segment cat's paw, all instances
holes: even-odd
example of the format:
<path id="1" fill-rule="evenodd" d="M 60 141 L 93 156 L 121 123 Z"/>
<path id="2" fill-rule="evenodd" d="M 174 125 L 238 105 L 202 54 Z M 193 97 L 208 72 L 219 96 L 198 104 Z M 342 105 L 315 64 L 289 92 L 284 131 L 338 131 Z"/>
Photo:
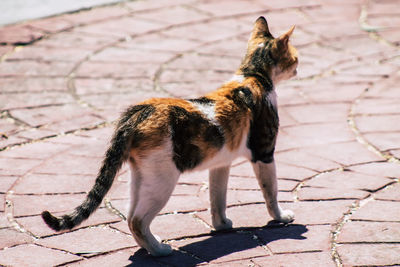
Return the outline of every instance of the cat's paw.
<path id="1" fill-rule="evenodd" d="M 151 251 L 148 252 L 153 256 L 157 257 L 161 257 L 170 255 L 173 251 L 172 247 L 169 245 L 164 243 L 160 243 L 156 250 L 155 249 Z"/>
<path id="2" fill-rule="evenodd" d="M 227 218 L 225 219 L 221 222 L 217 223 L 213 223 L 213 227 L 214 227 L 216 231 L 231 229 L 233 224 L 232 225 L 232 221 L 229 219 Z"/>
<path id="3" fill-rule="evenodd" d="M 284 223 L 289 223 L 293 221 L 294 221 L 294 219 L 295 215 L 294 215 L 293 211 L 289 210 L 283 210 L 278 218 L 276 218 L 276 220 L 281 222 Z"/>

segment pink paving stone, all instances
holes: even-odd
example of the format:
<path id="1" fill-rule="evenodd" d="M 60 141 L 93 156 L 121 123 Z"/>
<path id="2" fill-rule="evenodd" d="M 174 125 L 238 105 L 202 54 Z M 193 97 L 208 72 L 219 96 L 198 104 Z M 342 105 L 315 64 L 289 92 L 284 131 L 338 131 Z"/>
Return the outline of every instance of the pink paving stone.
<path id="1" fill-rule="evenodd" d="M 229 179 L 228 183 L 228 187 L 229 189 L 244 190 L 259 190 L 260 188 L 258 184 L 257 180 L 255 177 L 247 178 L 242 177 L 230 176 Z"/>
<path id="2" fill-rule="evenodd" d="M 212 261 L 209 263 L 204 263 L 197 266 L 209 266 L 218 267 L 216 266 L 222 267 L 227 266 L 228 263 L 230 267 L 242 267 L 247 266 L 245 267 L 251 266 L 255 263 L 252 262 L 252 259 L 239 259 L 241 260 L 222 262 L 218 263 L 214 263 L 214 262 L 218 262 L 218 260 L 216 261 Z"/>
<path id="3" fill-rule="evenodd" d="M 43 162 L 41 160 L 31 159 L 24 159 L 6 158 L 2 158 L 0 153 L 0 175 L 4 176 L 5 175 L 9 175 L 16 176 L 23 175 L 37 166 Z"/>
<path id="4" fill-rule="evenodd" d="M 214 263 L 248 259 L 258 256 L 264 256 L 269 255 L 269 252 L 261 247 L 255 239 L 250 234 L 236 233 L 220 233 L 215 235 L 176 241 L 171 243 L 175 247 L 179 247 L 180 250 L 186 251 L 206 261 L 213 261 Z"/>
<path id="5" fill-rule="evenodd" d="M 346 119 L 348 114 L 349 104 L 345 104 L 339 103 L 341 104 L 323 104 L 317 105 L 319 104 L 301 106 L 291 107 L 287 107 L 285 108 L 295 120 L 301 123 L 310 123 L 329 122 L 333 122 L 342 121 Z"/>
<path id="6" fill-rule="evenodd" d="M 171 28 L 173 29 L 162 31 L 167 37 L 178 38 L 182 38 L 186 40 L 196 41 L 201 42 L 211 42 L 228 38 L 235 36 L 233 29 L 226 30 L 226 24 L 222 21 L 210 21 L 210 22 L 198 24 L 190 25 L 183 27 Z M 250 32 L 249 28 L 246 32 Z M 245 53 L 245 51 L 242 52 Z"/>
<path id="7" fill-rule="evenodd" d="M 250 205 L 245 205 L 241 206 L 229 207 L 226 212 L 228 218 L 232 220 L 234 228 L 247 227 L 261 227 L 266 225 L 272 218 L 268 215 L 267 208 L 265 204 L 252 204 Z M 209 225 L 212 226 L 210 210 L 200 212 L 195 214 Z"/>
<path id="8" fill-rule="evenodd" d="M 106 263 L 110 266 L 127 266 L 133 262 L 130 259 L 134 253 L 134 249 L 130 248 L 110 253 L 105 255 L 101 255 L 94 257 L 87 258 L 81 261 L 80 261 L 73 263 L 67 265 L 69 266 L 87 266 L 96 267 L 104 265 Z"/>
<path id="9" fill-rule="evenodd" d="M 108 197 L 112 199 L 129 199 L 130 197 L 130 187 L 129 183 L 116 181 L 113 185 L 108 194 Z"/>
<path id="10" fill-rule="evenodd" d="M 74 62 L 49 62 L 27 61 L 5 61 L 0 64 L 0 77 L 8 76 L 19 77 L 23 76 L 26 77 L 35 77 L 39 76 L 54 77 L 65 76 L 71 71 L 74 66 Z"/>
<path id="11" fill-rule="evenodd" d="M 153 34 L 148 34 L 134 38 L 132 41 L 128 42 L 121 43 L 117 46 L 132 49 L 140 49 L 154 51 L 181 52 L 191 50 L 198 46 L 198 42 L 191 40 L 186 40 L 181 38 L 173 37 L 168 37 L 155 33 Z"/>
<path id="12" fill-rule="evenodd" d="M 336 266 L 332 259 L 330 252 L 313 252 L 311 253 L 304 253 L 282 254 L 274 255 L 266 257 L 255 258 L 251 260 L 259 266 L 275 266 L 296 267 L 301 266 L 318 267 L 322 266 L 331 267 Z"/>
<path id="13" fill-rule="evenodd" d="M 32 140 L 36 140 L 34 141 L 48 137 L 53 137 L 57 135 L 59 133 L 49 130 L 34 128 L 30 128 L 30 129 L 23 131 L 18 132 L 18 137 L 26 139 L 26 141 Z M 21 142 L 19 143 L 24 143 L 22 142 Z"/>
<path id="14" fill-rule="evenodd" d="M 12 110 L 11 113 L 18 112 L 17 109 L 22 109 L 26 108 L 31 109 L 40 106 L 53 105 L 55 106 L 70 103 L 74 101 L 72 96 L 65 92 L 43 92 L 39 94 L 25 93 L 20 92 L 18 93 L 13 93 L 6 96 L 0 95 L 0 102 L 3 97 L 7 98 L 7 101 L 3 107 L 3 109 L 8 109 Z M 29 112 L 25 111 L 29 114 L 35 112 L 35 110 Z"/>
<path id="15" fill-rule="evenodd" d="M 256 235 L 271 249 L 273 253 L 279 253 L 319 251 L 328 251 L 330 248 L 330 238 L 331 226 L 323 225 L 308 226 L 298 225 L 289 225 L 284 227 L 272 228 L 268 228 L 256 231 Z"/>
<path id="16" fill-rule="evenodd" d="M 177 184 L 172 194 L 175 195 L 197 195 L 201 187 L 200 185 L 193 185 L 181 184 Z"/>
<path id="17" fill-rule="evenodd" d="M 255 176 L 252 165 L 249 161 L 246 161 L 243 163 L 230 168 L 230 175 L 234 176 L 255 178 Z"/>
<path id="18" fill-rule="evenodd" d="M 379 221 L 400 222 L 400 212 L 393 212 L 400 210 L 400 202 L 392 201 L 381 201 L 377 200 L 369 202 L 354 212 L 351 218 L 353 220 L 358 220 Z"/>
<path id="19" fill-rule="evenodd" d="M 24 24 L 17 24 L 19 25 L 14 25 L 2 27 L 0 30 L 0 43 L 13 44 L 27 44 L 31 42 L 39 39 L 43 37 L 44 33 L 40 30 L 34 29 L 28 27 Z"/>
<path id="20" fill-rule="evenodd" d="M 91 113 L 87 113 L 80 116 L 73 117 L 66 120 L 61 121 L 53 123 L 47 126 L 49 130 L 51 130 L 55 131 L 59 133 L 65 133 L 71 131 L 78 130 L 78 129 L 94 127 L 97 125 L 105 122 L 105 119 L 104 119 L 100 117 L 96 114 Z"/>
<path id="21" fill-rule="evenodd" d="M 312 148 L 306 148 L 304 151 L 310 154 L 326 159 L 337 162 L 343 165 L 350 165 L 360 163 L 378 161 L 382 161 L 383 159 L 374 153 L 368 150 L 369 149 L 358 142 L 354 141 L 352 142 L 348 142 L 316 146 Z"/>
<path id="22" fill-rule="evenodd" d="M 33 78 L 25 77 L 22 79 L 19 77 L 2 77 L 0 80 L 0 85 L 2 89 L 2 92 L 26 92 L 49 91 L 67 91 L 66 83 L 64 78 L 45 78 L 41 77 Z"/>
<path id="23" fill-rule="evenodd" d="M 13 216 L 23 216 L 36 215 L 40 214 L 43 210 L 48 210 L 52 212 L 70 212 L 84 200 L 84 194 L 77 195 L 12 195 L 8 198 L 12 201 L 14 207 L 13 210 Z"/>
<path id="24" fill-rule="evenodd" d="M 347 190 L 348 189 L 355 189 L 371 191 L 375 191 L 390 183 L 393 183 L 391 179 L 380 176 L 372 176 L 364 174 L 361 174 L 350 171 L 332 171 L 334 172 L 325 173 L 321 174 L 306 182 L 306 186 L 309 186 L 317 188 L 326 188 Z"/>
<path id="25" fill-rule="evenodd" d="M 0 57 L 2 57 L 8 53 L 11 53 L 9 52 L 13 51 L 14 47 L 10 45 L 5 45 L 7 46 L 0 46 Z"/>
<path id="26" fill-rule="evenodd" d="M 169 214 L 165 215 L 157 216 L 153 221 L 151 225 L 151 229 L 153 233 L 159 236 L 163 240 L 168 240 L 180 238 L 187 236 L 194 236 L 209 233 L 211 229 L 205 225 L 192 214 Z M 128 222 L 124 221 L 113 226 L 114 227 L 126 233 L 131 234 L 127 223 Z"/>
<path id="27" fill-rule="evenodd" d="M 213 2 L 208 2 L 196 4 L 194 7 L 204 12 L 211 13 L 215 16 L 231 16 L 236 14 L 247 13 L 252 13 L 257 12 L 261 13 L 266 11 L 266 7 L 257 3 L 253 2 L 250 4 L 245 1 L 237 1 L 231 2 L 224 0 L 225 1 Z M 226 7 L 229 6 L 229 8 Z"/>
<path id="28" fill-rule="evenodd" d="M 187 83 L 194 83 L 195 86 L 199 79 L 203 79 L 208 82 L 219 82 L 219 87 L 224 82 L 230 79 L 234 71 L 227 71 L 221 72 L 216 70 L 208 69 L 199 69 L 185 70 L 180 68 L 178 69 L 165 69 L 162 73 L 160 80 L 165 87 L 170 90 L 172 90 L 174 86 L 175 90 L 182 88 L 179 90 L 186 89 L 190 89 L 183 86 Z M 217 89 L 215 88 L 208 88 L 207 92 Z M 197 87 L 190 84 L 192 90 Z M 183 95 L 180 91 L 179 95 Z M 195 92 L 200 94 L 200 91 Z"/>
<path id="29" fill-rule="evenodd" d="M 399 148 L 400 139 L 399 136 L 398 132 L 376 132 L 378 133 L 373 133 L 363 134 L 363 137 L 371 144 L 381 151 L 386 151 L 390 149 L 394 149 Z"/>
<path id="30" fill-rule="evenodd" d="M 368 86 L 367 84 L 331 84 L 334 82 L 329 82 L 329 78 L 325 79 L 326 83 L 321 82 L 310 86 L 305 86 L 304 90 L 308 97 L 317 102 L 324 102 L 339 101 L 343 102 L 352 101 L 358 97 Z"/>
<path id="31" fill-rule="evenodd" d="M 3 250 L 0 251 L 0 264 L 8 266 L 55 266 L 61 264 L 66 263 L 77 260 L 82 259 L 82 258 L 75 255 L 57 250 L 52 249 L 31 244 L 21 245 Z"/>
<path id="32" fill-rule="evenodd" d="M 306 153 L 303 149 L 296 149 L 292 151 L 280 152 L 275 153 L 275 159 L 278 163 L 278 167 L 282 163 L 286 163 L 292 171 L 296 174 L 301 171 L 305 174 L 298 178 L 304 177 L 303 178 L 311 177 L 317 173 L 306 172 L 310 170 L 302 169 L 305 168 L 319 172 L 337 168 L 341 165 L 330 160 L 324 159 L 313 154 Z M 294 166 L 303 167 L 297 171 L 295 171 L 291 168 Z M 277 171 L 279 173 L 283 171 L 281 166 Z M 283 175 L 279 175 L 280 178 Z"/>
<path id="33" fill-rule="evenodd" d="M 28 139 L 24 138 L 22 138 L 14 136 L 8 136 L 8 138 L 6 139 L 1 140 L 0 144 L 0 148 L 3 148 L 1 149 L 15 145 L 24 143 L 28 141 Z"/>
<path id="34" fill-rule="evenodd" d="M 367 98 L 369 99 L 363 99 L 355 106 L 354 115 L 359 115 L 364 116 L 368 114 L 373 114 L 380 115 L 391 114 L 395 113 L 400 110 L 399 98 L 385 99 Z"/>
<path id="35" fill-rule="evenodd" d="M 158 68 L 158 65 L 149 63 L 124 63 L 110 62 L 88 61 L 83 63 L 77 71 L 77 77 L 94 78 L 148 78 L 152 78 Z"/>
<path id="36" fill-rule="evenodd" d="M 291 127 L 286 127 L 285 129 L 281 129 L 277 144 L 277 151 L 284 149 L 302 148 L 302 147 L 322 145 L 330 144 L 334 143 L 350 141 L 354 139 L 353 135 L 348 127 L 347 123 L 340 122 L 338 123 L 326 123 L 307 125 L 303 125 Z"/>
<path id="37" fill-rule="evenodd" d="M 303 187 L 298 191 L 298 196 L 299 200 L 303 201 L 327 200 L 350 199 L 363 199 L 370 195 L 368 192 L 355 189 L 348 189 L 344 191 L 340 188 L 327 188 Z"/>
<path id="38" fill-rule="evenodd" d="M 33 238 L 28 235 L 29 234 L 19 232 L 11 228 L 3 228 L 5 229 L 0 229 L 0 249 L 5 249 L 3 248 L 11 247 L 16 245 L 32 243 L 33 242 Z M 1 265 L 1 261 L 0 259 L 0 263 Z"/>
<path id="39" fill-rule="evenodd" d="M 26 217 L 17 218 L 16 221 L 25 229 L 29 231 L 35 235 L 39 237 L 50 236 L 56 233 L 46 225 L 41 216 L 30 216 Z M 93 226 L 101 224 L 115 223 L 121 220 L 121 218 L 114 214 L 113 214 L 105 208 L 100 208 L 93 213 L 88 219 L 78 226 L 73 229 L 77 229 L 84 228 L 88 226 Z M 64 215 L 64 213 L 55 213 L 52 215 L 59 216 Z"/>
<path id="40" fill-rule="evenodd" d="M 196 21 L 202 20 L 211 17 L 204 13 L 196 10 L 185 7 L 178 6 L 167 8 L 159 9 L 141 14 L 137 14 L 136 17 L 144 19 L 150 19 L 154 21 L 161 22 L 166 25 L 170 24 L 171 25 L 176 25 Z"/>
<path id="41" fill-rule="evenodd" d="M 74 79 L 77 95 L 85 95 L 105 93 L 126 92 L 133 90 L 138 90 L 151 91 L 154 95 L 153 88 L 153 81 L 150 79 L 124 79 L 120 80 L 108 79 Z"/>
<path id="42" fill-rule="evenodd" d="M 4 194 L 8 192 L 12 186 L 19 177 L 17 176 L 0 176 L 0 193 L 4 193 Z M 2 208 L 1 206 L 0 209 Z"/>
<path id="43" fill-rule="evenodd" d="M 70 146 L 59 144 L 53 144 L 46 142 L 41 142 L 39 143 L 35 143 L 29 144 L 4 151 L 1 156 L 9 158 L 30 159 L 43 159 L 51 157 L 63 151 L 67 150 Z"/>
<path id="44" fill-rule="evenodd" d="M 383 200 L 400 201 L 400 183 L 397 182 L 396 184 L 390 186 L 379 192 L 375 194 L 374 198 L 379 200 Z"/>
<path id="45" fill-rule="evenodd" d="M 10 225 L 6 217 L 6 214 L 2 211 L 4 211 L 4 195 L 0 194 L 0 204 L 2 205 L 0 209 L 0 229 L 6 228 L 11 226 Z"/>
<path id="46" fill-rule="evenodd" d="M 97 173 L 101 165 L 101 158 L 97 157 L 88 157 L 93 155 L 83 156 L 79 157 L 75 155 L 61 154 L 49 159 L 43 164 L 38 168 L 35 169 L 35 173 L 50 174 L 56 174 L 60 173 L 68 175 L 90 175 L 95 176 Z"/>
<path id="47" fill-rule="evenodd" d="M 353 201 L 349 200 L 334 200 L 330 201 L 304 201 L 289 203 L 281 203 L 281 207 L 285 209 L 289 209 L 293 211 L 295 215 L 295 219 L 294 223 L 299 224 L 307 225 L 320 224 L 329 224 L 333 225 L 342 218 L 345 213 L 349 210 L 351 206 Z"/>
<path id="48" fill-rule="evenodd" d="M 317 173 L 301 166 L 294 166 L 289 163 L 289 164 L 282 163 L 277 161 L 276 166 L 276 170 L 278 179 L 279 178 L 287 179 L 291 179 L 300 181 L 313 176 L 317 174 Z"/>
<path id="49" fill-rule="evenodd" d="M 160 214 L 166 213 L 177 212 L 187 212 L 201 210 L 208 209 L 209 205 L 206 200 L 207 198 L 206 199 L 202 199 L 196 196 L 188 195 L 190 196 L 171 196 L 171 197 L 165 207 L 161 210 Z"/>
<path id="50" fill-rule="evenodd" d="M 355 119 L 357 128 L 363 133 L 386 132 L 399 132 L 400 130 L 400 125 L 394 122 L 396 122 L 400 120 L 400 115 L 392 115 L 378 116 L 374 116 L 370 115 L 372 116 L 362 117 L 358 117 Z"/>
<path id="51" fill-rule="evenodd" d="M 78 29 L 79 32 L 85 33 L 102 35 L 106 36 L 125 37 L 133 35 L 142 34 L 156 30 L 166 27 L 160 23 L 157 23 L 153 21 L 144 20 L 132 17 L 121 17 L 110 20 L 103 21 L 95 24 L 91 24 L 83 26 Z M 124 27 L 119 26 L 124 24 Z"/>
<path id="52" fill-rule="evenodd" d="M 90 49 L 78 48 L 71 48 L 67 49 L 63 48 L 55 48 L 39 46 L 28 46 L 21 49 L 15 50 L 17 51 L 7 57 L 7 60 L 24 61 L 22 60 L 53 61 L 69 61 L 76 62 L 82 60 L 92 52 Z"/>
<path id="53" fill-rule="evenodd" d="M 95 227 L 91 228 L 79 229 L 79 230 L 45 238 L 39 240 L 35 242 L 40 245 L 57 249 L 61 249 L 76 254 L 80 254 L 91 255 L 115 250 L 125 248 L 132 247 L 136 245 L 132 237 L 122 233 L 118 232 L 107 227 Z"/>
<path id="54" fill-rule="evenodd" d="M 227 195 L 227 204 L 228 206 L 233 205 L 243 204 L 254 203 L 264 203 L 264 199 L 262 195 L 261 191 L 257 190 L 253 191 L 254 190 L 228 190 Z M 207 196 L 208 198 L 208 193 Z"/>
<path id="55" fill-rule="evenodd" d="M 52 17 L 38 20 L 29 22 L 29 27 L 43 31 L 51 34 L 70 29 L 73 27 L 73 23 L 62 18 L 64 17 L 60 16 L 55 16 L 57 17 Z"/>
<path id="56" fill-rule="evenodd" d="M 168 97 L 167 93 L 156 93 L 149 91 L 132 88 L 129 92 L 115 92 L 111 94 L 100 94 L 84 95 L 79 98 L 102 111 L 104 110 L 104 113 L 98 111 L 96 115 L 109 120 L 107 121 L 112 121 L 120 117 L 121 113 L 125 111 L 129 107 L 147 99 L 154 97 Z"/>
<path id="57" fill-rule="evenodd" d="M 65 14 L 58 17 L 71 22 L 76 26 L 79 26 L 89 24 L 93 24 L 99 21 L 110 20 L 124 16 L 129 14 L 129 10 L 121 6 L 113 6 L 97 7 L 86 11 L 84 10 L 77 12 L 69 14 Z"/>
<path id="58" fill-rule="evenodd" d="M 63 48 L 64 49 L 89 48 L 93 50 L 97 50 L 105 46 L 115 42 L 117 38 L 109 37 L 105 36 L 93 35 L 83 33 L 74 30 L 70 31 L 59 33 L 48 38 L 42 40 L 35 45 L 38 47 Z"/>
<path id="59" fill-rule="evenodd" d="M 337 250 L 340 257 L 344 266 L 364 266 L 368 265 L 377 266 L 385 266 L 398 265 L 400 262 L 400 246 L 397 244 L 345 244 L 337 247 Z"/>
<path id="60" fill-rule="evenodd" d="M 121 62 L 145 63 L 149 63 L 160 64 L 174 57 L 174 54 L 168 52 L 164 52 L 144 50 L 139 50 L 129 49 L 117 47 L 110 47 L 103 50 L 99 53 L 91 57 L 91 60 L 96 61 Z"/>
<path id="61" fill-rule="evenodd" d="M 376 243 L 381 242 L 383 243 L 400 242 L 400 223 L 386 222 L 354 221 L 346 222 L 341 230 L 337 240 L 338 243 L 364 243 L 371 242 Z"/>
<path id="62" fill-rule="evenodd" d="M 3 216 L 5 216 L 5 214 L 3 213 L 5 209 L 5 194 L 1 193 L 0 194 L 0 217 Z M 0 218 L 0 227 L 1 229 L 3 225 L 4 226 L 2 222 L 2 221 L 5 222 L 4 218 Z"/>
<path id="63" fill-rule="evenodd" d="M 172 69 L 186 69 L 195 70 L 212 69 L 222 71 L 229 71 L 234 72 L 236 67 L 240 66 L 240 58 L 223 57 L 219 57 L 219 61 L 215 61 L 215 55 L 206 55 L 194 53 L 189 53 L 181 57 L 168 64 L 168 67 Z"/>
<path id="64" fill-rule="evenodd" d="M 399 178 L 400 176 L 400 165 L 395 163 L 385 162 L 378 162 L 374 163 L 371 163 L 360 165 L 350 167 L 349 169 L 356 172 L 374 176 L 378 176 L 383 177 L 381 176 L 392 178 Z"/>

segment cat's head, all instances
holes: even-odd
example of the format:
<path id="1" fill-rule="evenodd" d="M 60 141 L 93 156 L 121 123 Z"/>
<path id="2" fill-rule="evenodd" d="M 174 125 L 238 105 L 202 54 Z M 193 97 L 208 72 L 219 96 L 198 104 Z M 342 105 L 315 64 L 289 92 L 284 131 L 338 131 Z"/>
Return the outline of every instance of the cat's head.
<path id="1" fill-rule="evenodd" d="M 296 75 L 298 62 L 297 50 L 289 43 L 289 39 L 294 30 L 294 26 L 290 28 L 287 32 L 276 38 L 270 33 L 266 19 L 263 17 L 259 17 L 256 21 L 250 38 L 248 42 L 247 54 L 241 66 L 240 71 L 245 75 L 250 75 L 255 74 L 267 76 L 275 83 L 288 79 Z"/>

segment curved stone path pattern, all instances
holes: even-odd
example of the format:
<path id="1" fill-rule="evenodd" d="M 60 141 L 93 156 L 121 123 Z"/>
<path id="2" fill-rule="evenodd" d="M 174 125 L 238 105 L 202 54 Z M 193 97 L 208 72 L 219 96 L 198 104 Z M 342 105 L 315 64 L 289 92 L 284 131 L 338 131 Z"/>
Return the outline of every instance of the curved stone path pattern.
<path id="1" fill-rule="evenodd" d="M 397 0 L 375 0 L 279 1 L 137 0 L 23 23 L 0 28 L 0 265 L 15 266 L 188 266 L 400 266 L 400 11 Z M 234 223 L 233 231 L 218 233 L 212 231 L 209 212 L 207 172 L 191 173 L 182 176 L 169 202 L 152 224 L 153 230 L 174 248 L 173 255 L 162 258 L 151 258 L 135 244 L 124 219 L 128 202 L 128 169 L 124 167 L 102 205 L 92 217 L 77 228 L 68 232 L 54 233 L 41 221 L 40 212 L 47 209 L 59 214 L 69 211 L 82 201 L 92 185 L 113 129 L 113 123 L 125 108 L 149 97 L 195 97 L 214 89 L 230 78 L 242 58 L 253 22 L 260 14 L 266 17 L 273 33 L 277 35 L 295 24 L 296 28 L 292 41 L 299 51 L 298 77 L 277 86 L 281 125 L 276 154 L 279 183 L 279 199 L 284 207 L 292 209 L 296 215 L 295 222 L 286 226 L 274 224 L 267 214 L 263 198 L 249 164 L 241 158 L 235 161 L 230 175 L 227 213 Z"/>

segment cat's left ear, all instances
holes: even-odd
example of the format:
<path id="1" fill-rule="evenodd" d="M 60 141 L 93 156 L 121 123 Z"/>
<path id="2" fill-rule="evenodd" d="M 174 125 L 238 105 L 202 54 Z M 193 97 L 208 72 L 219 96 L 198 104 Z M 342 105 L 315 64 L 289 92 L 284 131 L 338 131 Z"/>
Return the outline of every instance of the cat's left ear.
<path id="1" fill-rule="evenodd" d="M 285 33 L 281 35 L 281 36 L 277 38 L 278 45 L 283 48 L 288 47 L 288 45 L 289 39 L 293 32 L 295 28 L 295 25 L 294 25 Z"/>
<path id="2" fill-rule="evenodd" d="M 271 33 L 270 33 L 267 21 L 263 16 L 260 16 L 256 21 L 254 24 L 254 27 L 250 39 L 253 39 L 257 37 L 272 37 Z"/>

